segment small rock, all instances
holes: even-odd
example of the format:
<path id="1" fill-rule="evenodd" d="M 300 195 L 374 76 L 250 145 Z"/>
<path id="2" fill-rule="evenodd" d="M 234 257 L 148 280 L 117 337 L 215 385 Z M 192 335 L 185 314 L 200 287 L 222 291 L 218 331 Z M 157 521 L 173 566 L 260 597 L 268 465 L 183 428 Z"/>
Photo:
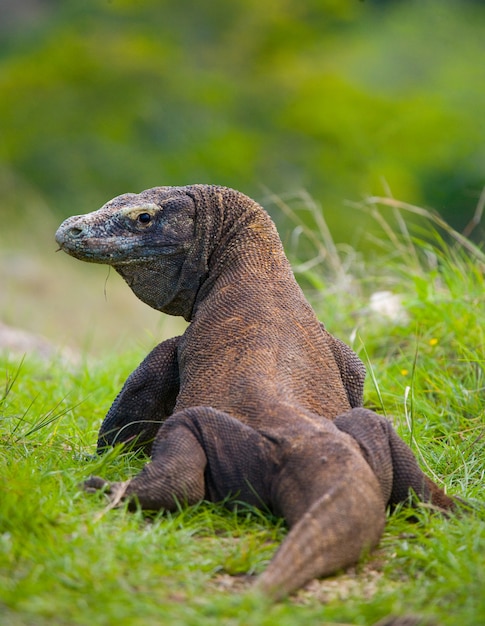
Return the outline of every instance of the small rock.
<path id="1" fill-rule="evenodd" d="M 395 322 L 405 322 L 407 319 L 407 314 L 402 304 L 402 300 L 400 295 L 385 290 L 375 292 L 370 296 L 369 307 L 369 311 L 372 313 L 376 313 Z"/>

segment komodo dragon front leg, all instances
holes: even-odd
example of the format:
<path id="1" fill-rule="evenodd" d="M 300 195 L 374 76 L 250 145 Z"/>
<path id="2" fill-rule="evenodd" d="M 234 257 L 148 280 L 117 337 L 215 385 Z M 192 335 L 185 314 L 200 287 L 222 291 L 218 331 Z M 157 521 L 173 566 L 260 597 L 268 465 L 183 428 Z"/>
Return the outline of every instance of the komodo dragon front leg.
<path id="1" fill-rule="evenodd" d="M 122 443 L 129 444 L 131 448 L 143 449 L 149 455 L 153 440 L 163 421 L 172 414 L 179 388 L 179 374 L 177 358 L 177 349 L 180 337 L 174 337 L 156 346 L 128 378 L 107 414 L 100 428 L 97 447 L 99 453 L 109 446 Z"/>
<path id="2" fill-rule="evenodd" d="M 332 335 L 325 329 L 324 324 L 320 322 L 320 326 L 326 341 L 329 345 L 340 373 L 341 379 L 351 408 L 363 406 L 363 395 L 366 372 L 365 366 L 355 352 L 345 343 Z"/>

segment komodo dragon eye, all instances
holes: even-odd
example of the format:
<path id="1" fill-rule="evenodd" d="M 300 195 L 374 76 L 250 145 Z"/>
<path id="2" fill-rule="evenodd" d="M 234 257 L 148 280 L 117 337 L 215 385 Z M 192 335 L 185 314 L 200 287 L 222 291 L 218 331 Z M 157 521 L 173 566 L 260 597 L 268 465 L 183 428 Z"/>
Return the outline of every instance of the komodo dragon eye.
<path id="1" fill-rule="evenodd" d="M 148 213 L 140 213 L 137 218 L 138 222 L 139 222 L 142 224 L 148 224 L 151 220 L 152 216 Z"/>

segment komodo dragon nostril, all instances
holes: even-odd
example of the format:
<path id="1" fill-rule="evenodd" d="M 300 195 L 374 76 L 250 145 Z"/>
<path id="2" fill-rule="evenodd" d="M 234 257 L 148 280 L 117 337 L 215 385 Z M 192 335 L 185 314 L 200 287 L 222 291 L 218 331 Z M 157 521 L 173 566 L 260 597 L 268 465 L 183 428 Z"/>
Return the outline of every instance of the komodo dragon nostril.
<path id="1" fill-rule="evenodd" d="M 77 227 L 73 227 L 69 229 L 68 234 L 72 239 L 78 238 L 84 233 L 83 229 Z"/>

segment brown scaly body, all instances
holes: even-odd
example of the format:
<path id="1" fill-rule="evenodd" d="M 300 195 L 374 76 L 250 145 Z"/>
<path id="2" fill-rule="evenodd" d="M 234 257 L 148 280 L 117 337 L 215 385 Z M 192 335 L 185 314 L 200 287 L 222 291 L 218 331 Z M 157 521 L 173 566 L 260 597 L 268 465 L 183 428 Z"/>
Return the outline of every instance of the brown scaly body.
<path id="1" fill-rule="evenodd" d="M 452 508 L 453 502 L 421 472 L 413 455 L 385 419 L 361 407 L 364 369 L 356 354 L 322 328 L 294 278 L 276 230 L 267 213 L 253 200 L 234 190 L 216 186 L 196 185 L 184 187 L 162 187 L 117 197 L 93 213 L 67 219 L 55 235 L 61 248 L 78 259 L 114 266 L 141 300 L 161 311 L 182 317 L 191 322 L 184 335 L 159 344 L 129 377 L 102 424 L 97 449 L 127 441 L 151 451 L 151 460 L 135 478 L 110 486 L 113 499 L 136 501 L 145 509 L 174 509 L 179 501 L 194 503 L 204 498 L 216 501 L 232 496 L 284 516 L 291 530 L 256 586 L 276 600 L 297 589 L 313 577 L 326 575 L 356 562 L 363 551 L 377 545 L 384 527 L 386 506 L 406 500 L 411 489 L 421 498 L 443 508 Z M 106 485 L 101 478 L 87 480 L 88 489 Z"/>

